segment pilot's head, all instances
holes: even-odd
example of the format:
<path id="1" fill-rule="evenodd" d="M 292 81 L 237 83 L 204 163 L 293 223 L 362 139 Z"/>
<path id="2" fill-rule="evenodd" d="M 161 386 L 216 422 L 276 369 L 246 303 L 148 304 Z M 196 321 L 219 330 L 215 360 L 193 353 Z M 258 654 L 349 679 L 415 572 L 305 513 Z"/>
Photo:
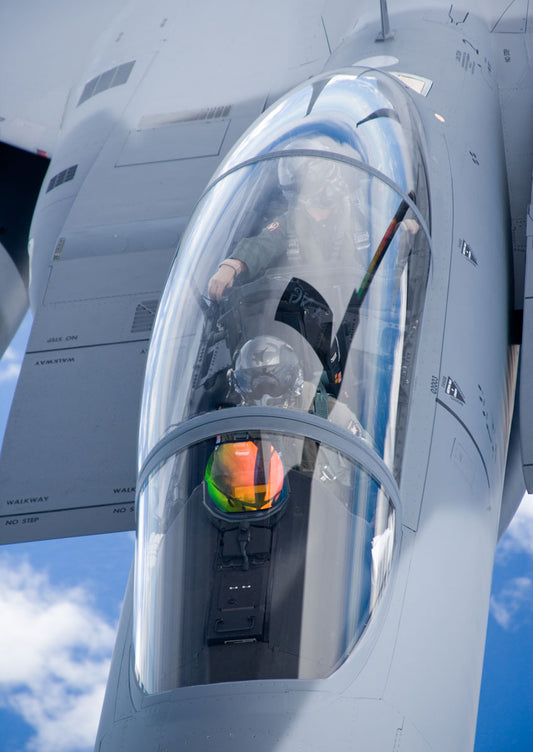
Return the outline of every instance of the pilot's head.
<path id="1" fill-rule="evenodd" d="M 320 152 L 321 156 L 315 155 L 303 156 L 305 155 L 292 156 L 288 155 L 280 160 L 278 171 L 278 178 L 283 191 L 289 200 L 297 201 L 305 206 L 325 210 L 331 210 L 340 205 L 348 190 L 346 175 L 350 174 L 352 182 L 355 174 L 354 169 L 341 161 L 335 156 L 345 151 L 342 145 L 324 137 L 316 137 L 301 140 L 291 143 L 291 149 L 304 149 Z M 358 158 L 360 156 L 355 150 L 349 149 L 349 156 Z"/>
<path id="2" fill-rule="evenodd" d="M 297 156 L 293 157 L 284 157 L 280 162 L 278 173 L 280 184 L 289 202 L 315 206 L 323 208 L 332 208 L 338 196 L 341 185 L 339 179 L 339 166 L 335 161 L 324 157 L 314 156 Z"/>
<path id="3" fill-rule="evenodd" d="M 233 441 L 218 444 L 211 455 L 206 468 L 205 476 L 211 509 L 215 514 L 225 517 L 237 514 L 253 514 L 253 516 L 267 516 L 278 510 L 287 496 L 284 479 L 284 469 L 280 455 L 269 441 L 258 439 L 253 440 Z"/>
<path id="4" fill-rule="evenodd" d="M 231 385 L 239 395 L 243 405 L 290 407 L 296 407 L 302 392 L 303 380 L 303 371 L 292 347 L 277 337 L 269 335 L 260 335 L 246 342 L 237 355 L 234 368 L 229 375 Z"/>

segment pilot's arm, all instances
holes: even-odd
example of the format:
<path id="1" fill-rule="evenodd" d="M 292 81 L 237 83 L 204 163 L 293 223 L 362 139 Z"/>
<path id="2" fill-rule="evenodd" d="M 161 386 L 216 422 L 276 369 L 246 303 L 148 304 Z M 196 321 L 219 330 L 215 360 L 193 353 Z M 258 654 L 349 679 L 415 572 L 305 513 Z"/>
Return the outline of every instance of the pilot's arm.
<path id="1" fill-rule="evenodd" d="M 250 279 L 254 279 L 268 267 L 274 265 L 277 260 L 286 253 L 288 242 L 287 222 L 285 217 L 273 221 L 263 229 L 259 235 L 248 238 L 243 238 L 237 245 L 230 257 L 221 262 L 217 271 L 211 278 L 208 285 L 208 296 L 214 300 L 219 300 L 227 289 L 233 285 L 237 276 L 245 272 Z"/>
<path id="2" fill-rule="evenodd" d="M 420 226 L 416 220 L 412 218 L 402 220 L 401 227 L 412 235 L 417 234 Z"/>

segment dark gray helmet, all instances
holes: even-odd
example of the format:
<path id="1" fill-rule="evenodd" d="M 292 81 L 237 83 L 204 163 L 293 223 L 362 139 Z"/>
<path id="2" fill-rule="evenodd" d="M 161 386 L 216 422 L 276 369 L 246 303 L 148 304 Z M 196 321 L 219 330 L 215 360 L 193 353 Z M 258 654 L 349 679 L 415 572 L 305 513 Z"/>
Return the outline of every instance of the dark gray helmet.
<path id="1" fill-rule="evenodd" d="M 231 382 L 234 389 L 240 396 L 244 404 L 255 405 L 289 406 L 301 395 L 303 383 L 303 372 L 293 348 L 279 338 L 269 335 L 260 335 L 246 342 L 237 355 L 234 369 L 231 373 Z"/>

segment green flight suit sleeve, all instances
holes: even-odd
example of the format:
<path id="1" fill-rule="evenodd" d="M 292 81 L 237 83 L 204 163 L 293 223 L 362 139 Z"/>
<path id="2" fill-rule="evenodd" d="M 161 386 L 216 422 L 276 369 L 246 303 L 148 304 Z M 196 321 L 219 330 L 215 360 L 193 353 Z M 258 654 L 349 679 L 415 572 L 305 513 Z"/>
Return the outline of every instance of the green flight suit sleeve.
<path id="1" fill-rule="evenodd" d="M 229 258 L 237 259 L 246 265 L 249 277 L 253 279 L 270 267 L 275 265 L 278 260 L 286 253 L 288 244 L 287 217 L 282 217 L 273 221 L 268 225 L 256 236 L 241 239 Z"/>

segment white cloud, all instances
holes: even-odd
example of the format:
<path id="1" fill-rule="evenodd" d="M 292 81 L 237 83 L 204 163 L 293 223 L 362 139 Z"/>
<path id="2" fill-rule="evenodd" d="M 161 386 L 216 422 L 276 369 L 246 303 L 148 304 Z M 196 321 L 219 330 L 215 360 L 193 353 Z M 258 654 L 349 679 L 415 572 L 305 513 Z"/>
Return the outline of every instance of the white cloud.
<path id="1" fill-rule="evenodd" d="M 9 347 L 4 354 L 0 362 L 0 384 L 11 382 L 15 383 L 18 377 L 20 370 L 22 355 L 22 353 L 16 351 L 13 347 Z"/>
<path id="2" fill-rule="evenodd" d="M 498 576 L 494 581 L 504 582 L 498 589 L 494 583 L 490 604 L 490 612 L 493 617 L 502 628 L 509 631 L 518 628 L 532 619 L 533 611 L 533 580 L 527 576 L 516 576 L 518 572 L 524 572 L 524 557 L 533 557 L 533 495 L 526 495 L 496 550 L 495 564 L 498 571 Z"/>
<path id="3" fill-rule="evenodd" d="M 490 607 L 492 615 L 500 626 L 507 630 L 511 629 L 517 625 L 517 615 L 520 614 L 520 621 L 522 621 L 525 613 L 530 613 L 533 593 L 533 581 L 528 577 L 517 577 L 509 581 L 498 593 L 491 596 Z"/>
<path id="4" fill-rule="evenodd" d="M 32 325 L 32 315 L 28 312 L 24 318 L 12 341 L 0 359 L 0 386 L 2 389 L 9 388 L 14 388 L 20 369 Z"/>
<path id="5" fill-rule="evenodd" d="M 35 732 L 27 746 L 28 752 L 68 752 L 91 749 L 94 743 L 114 639 L 115 629 L 92 607 L 90 594 L 83 588 L 61 589 L 51 583 L 47 575 L 32 568 L 29 563 L 8 555 L 1 555 L 0 563 L 0 704 L 20 714 Z"/>
<path id="6" fill-rule="evenodd" d="M 500 560 L 510 554 L 525 553 L 533 557 L 533 495 L 526 495 L 523 500 L 500 543 L 497 550 L 497 555 Z"/>

